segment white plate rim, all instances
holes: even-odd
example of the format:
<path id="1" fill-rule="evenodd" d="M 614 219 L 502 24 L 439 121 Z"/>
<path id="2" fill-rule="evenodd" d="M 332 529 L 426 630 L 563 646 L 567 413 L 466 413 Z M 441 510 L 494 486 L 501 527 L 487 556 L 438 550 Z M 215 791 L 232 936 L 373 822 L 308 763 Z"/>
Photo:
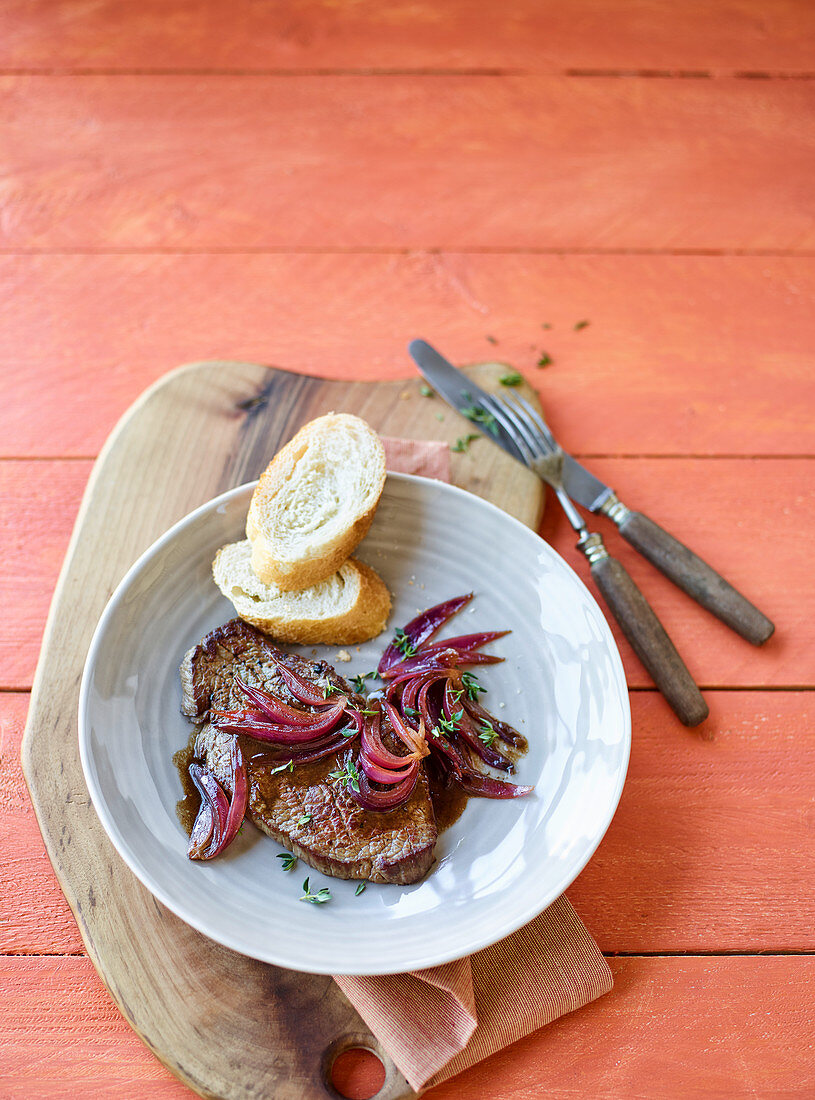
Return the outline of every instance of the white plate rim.
<path id="1" fill-rule="evenodd" d="M 181 920 L 224 947 L 259 961 L 304 973 L 358 975 L 385 975 L 438 966 L 468 956 L 505 938 L 534 919 L 563 894 L 585 868 L 607 832 L 620 801 L 630 761 L 632 730 L 630 702 L 622 659 L 605 616 L 594 597 L 578 574 L 536 531 L 488 500 L 452 484 L 411 474 L 388 471 L 387 478 L 410 483 L 428 483 L 467 500 L 468 504 L 498 514 L 526 536 L 537 539 L 540 551 L 549 556 L 558 567 L 566 570 L 598 609 L 605 630 L 609 658 L 622 686 L 623 736 L 620 747 L 621 757 L 615 787 L 595 839 L 556 885 L 543 892 L 537 901 L 508 920 L 496 935 L 493 925 L 486 935 L 472 937 L 458 949 L 439 952 L 431 950 L 411 962 L 409 967 L 380 966 L 374 971 L 355 968 L 327 970 L 323 967 L 293 966 L 290 960 L 272 949 L 260 955 L 256 951 L 248 952 L 239 939 L 226 933 L 214 935 L 206 921 L 187 909 L 183 903 L 148 879 L 106 803 L 90 753 L 87 715 L 92 676 L 98 653 L 107 629 L 131 583 L 152 560 L 183 530 L 211 511 L 254 489 L 257 479 L 232 488 L 203 503 L 174 523 L 141 554 L 127 571 L 109 598 L 94 631 L 83 668 L 78 705 L 78 738 L 81 764 L 93 807 L 111 843 L 130 870 L 146 889 Z"/>

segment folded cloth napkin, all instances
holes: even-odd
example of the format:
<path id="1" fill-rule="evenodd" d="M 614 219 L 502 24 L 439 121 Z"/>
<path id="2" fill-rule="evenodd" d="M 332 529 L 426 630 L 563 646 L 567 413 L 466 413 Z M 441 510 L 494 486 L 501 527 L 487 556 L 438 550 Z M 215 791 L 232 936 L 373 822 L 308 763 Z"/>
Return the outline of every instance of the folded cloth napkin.
<path id="1" fill-rule="evenodd" d="M 612 974 L 600 951 L 564 896 L 530 923 L 495 944 L 461 960 L 412 973 L 371 977 L 335 976 L 335 980 L 415 1090 L 441 1082 L 566 1013 L 590 1002 L 612 988 Z M 450 480 L 449 448 L 444 443 L 384 439 L 388 469 Z"/>

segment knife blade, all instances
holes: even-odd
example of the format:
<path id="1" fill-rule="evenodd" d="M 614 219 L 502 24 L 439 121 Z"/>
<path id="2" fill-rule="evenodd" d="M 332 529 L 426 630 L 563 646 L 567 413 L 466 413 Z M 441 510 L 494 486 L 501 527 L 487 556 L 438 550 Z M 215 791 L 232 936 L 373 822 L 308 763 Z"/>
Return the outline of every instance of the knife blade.
<path id="1" fill-rule="evenodd" d="M 642 513 L 629 509 L 617 496 L 615 492 L 561 448 L 562 455 L 561 484 L 568 497 L 592 512 L 605 515 L 615 524 L 624 538 L 669 579 L 738 634 L 755 645 L 762 645 L 774 632 L 773 622 L 707 563 L 672 535 Z M 486 432 L 484 423 L 472 417 L 472 404 L 488 396 L 485 392 L 423 340 L 413 340 L 409 346 L 409 351 L 424 377 L 448 402 L 515 458 L 526 464 L 524 457 L 500 423 L 493 420 Z"/>
<path id="2" fill-rule="evenodd" d="M 488 395 L 424 341 L 416 340 L 409 345 L 409 351 L 424 377 L 443 398 L 471 421 L 486 435 L 534 471 L 554 489 L 569 521 L 579 535 L 578 547 L 586 557 L 591 574 L 613 615 L 665 698 L 685 725 L 697 725 L 707 717 L 708 708 L 682 659 L 653 610 L 620 562 L 610 556 L 599 534 L 587 531 L 582 517 L 563 488 L 564 462 L 561 453 L 530 460 L 515 445 L 500 420 L 492 416 L 487 420 L 475 418 L 473 405 Z"/>
<path id="3" fill-rule="evenodd" d="M 466 416 L 474 403 L 488 396 L 486 392 L 446 359 L 434 348 L 423 340 L 415 339 L 409 345 L 408 350 L 419 370 L 431 386 L 460 413 Z M 613 493 L 612 489 L 564 451 L 562 477 L 564 489 L 571 498 L 593 512 L 599 511 Z M 519 449 L 500 424 L 494 424 L 491 431 L 486 430 L 484 424 L 467 417 L 485 434 L 519 461 L 524 461 Z"/>

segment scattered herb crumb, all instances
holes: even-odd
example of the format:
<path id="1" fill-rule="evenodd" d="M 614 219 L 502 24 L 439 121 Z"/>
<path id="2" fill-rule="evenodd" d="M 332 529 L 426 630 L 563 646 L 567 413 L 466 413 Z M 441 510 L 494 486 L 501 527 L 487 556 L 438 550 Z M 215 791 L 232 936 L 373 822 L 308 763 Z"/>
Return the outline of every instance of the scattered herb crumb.
<path id="1" fill-rule="evenodd" d="M 458 453 L 466 453 L 468 450 L 471 443 L 479 439 L 480 437 L 478 433 L 473 433 L 457 439 L 455 443 L 451 445 L 451 451 Z"/>
<path id="2" fill-rule="evenodd" d="M 486 335 L 485 339 L 492 345 L 498 345 L 498 340 L 494 336 L 490 335 Z"/>
<path id="3" fill-rule="evenodd" d="M 541 328 L 545 330 L 550 330 L 552 327 L 551 323 L 541 323 Z"/>
<path id="4" fill-rule="evenodd" d="M 289 871 L 297 865 L 298 859 L 296 856 L 290 853 L 281 853 L 276 857 L 281 860 L 281 869 L 284 871 Z"/>
<path id="5" fill-rule="evenodd" d="M 440 412 L 436 412 L 435 417 L 439 422 L 443 422 L 444 420 L 444 415 Z"/>
<path id="6" fill-rule="evenodd" d="M 547 353 L 543 352 L 540 357 L 536 365 L 539 368 L 543 368 L 551 364 L 552 360 L 551 356 Z"/>
<path id="7" fill-rule="evenodd" d="M 589 326 L 590 322 L 587 320 L 582 320 L 575 323 L 574 327 L 574 331 L 578 332 L 584 329 Z"/>
<path id="8" fill-rule="evenodd" d="M 420 394 L 424 397 L 431 398 L 435 396 L 434 392 L 427 384 L 423 384 L 420 389 Z"/>
<path id="9" fill-rule="evenodd" d="M 517 371 L 510 371 L 501 376 L 499 380 L 502 385 L 510 387 L 514 387 L 519 385 L 523 382 L 522 375 Z"/>
<path id="10" fill-rule="evenodd" d="M 315 904 L 323 904 L 331 900 L 331 894 L 329 889 L 325 887 L 321 888 L 317 893 L 312 893 L 309 888 L 309 877 L 303 882 L 303 889 L 304 893 L 299 900 L 309 902 Z"/>
<path id="11" fill-rule="evenodd" d="M 367 881 L 361 881 L 357 886 L 355 892 L 355 896 L 359 896 L 361 894 L 365 891 L 367 885 Z"/>

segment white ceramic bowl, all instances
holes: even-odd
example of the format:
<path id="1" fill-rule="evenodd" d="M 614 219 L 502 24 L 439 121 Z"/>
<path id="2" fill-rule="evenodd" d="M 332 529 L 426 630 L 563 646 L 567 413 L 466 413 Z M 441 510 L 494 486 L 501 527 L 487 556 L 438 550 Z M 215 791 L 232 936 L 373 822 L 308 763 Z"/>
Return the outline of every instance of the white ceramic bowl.
<path id="1" fill-rule="evenodd" d="M 178 667 L 187 649 L 235 613 L 211 580 L 211 562 L 219 546 L 241 538 L 253 484 L 236 488 L 196 510 L 161 537 L 129 571 L 105 609 L 90 647 L 80 694 L 79 731 L 82 762 L 93 804 L 116 849 L 140 880 L 172 911 L 215 941 L 257 959 L 306 972 L 361 974 L 400 972 L 447 962 L 493 943 L 535 917 L 565 890 L 588 861 L 608 827 L 621 793 L 630 749 L 630 711 L 622 664 L 605 618 L 579 578 L 545 542 L 513 518 L 471 494 L 432 480 L 390 474 L 373 526 L 357 554 L 381 574 L 395 598 L 389 630 L 443 599 L 474 589 L 476 599 L 439 636 L 490 629 L 512 630 L 492 647 L 506 662 L 479 670 L 486 707 L 527 735 L 531 747 L 518 766 L 517 782 L 536 785 L 533 794 L 510 802 L 471 798 L 461 818 L 437 841 L 437 863 L 423 882 L 409 886 L 371 886 L 355 897 L 356 883 L 332 879 L 301 864 L 285 873 L 275 857 L 283 849 L 248 825 L 224 855 L 208 863 L 188 861 L 186 837 L 175 813 L 182 789 L 171 756 L 187 742 L 191 726 L 181 714 Z M 388 635 L 351 650 L 353 663 L 337 665 L 345 677 L 375 668 Z M 298 901 L 306 874 L 313 890 L 328 885 L 332 901 L 319 907 Z M 322 647 L 319 654 L 331 660 L 336 648 Z"/>

